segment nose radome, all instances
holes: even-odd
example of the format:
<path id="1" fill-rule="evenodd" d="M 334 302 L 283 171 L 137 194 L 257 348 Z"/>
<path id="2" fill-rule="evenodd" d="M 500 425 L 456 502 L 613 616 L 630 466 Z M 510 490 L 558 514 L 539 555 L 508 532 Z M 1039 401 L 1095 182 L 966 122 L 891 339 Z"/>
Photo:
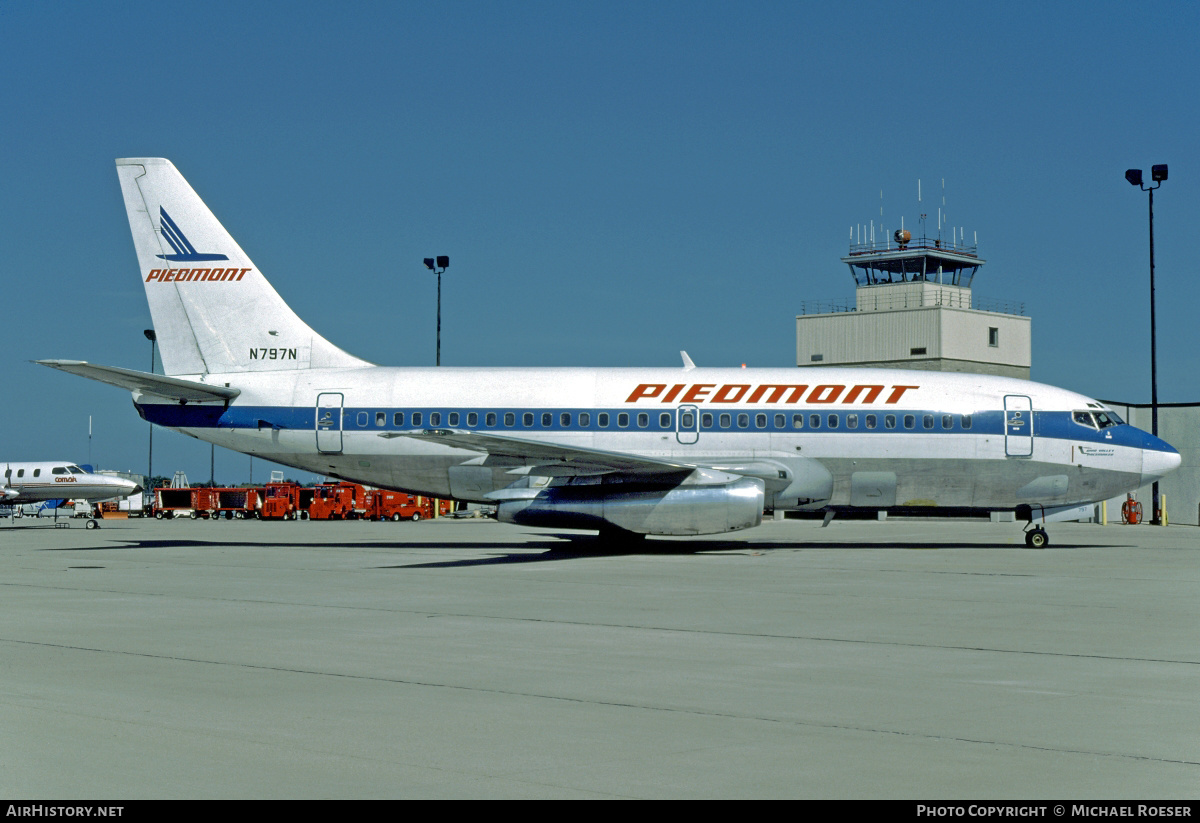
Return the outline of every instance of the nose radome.
<path id="1" fill-rule="evenodd" d="M 1180 454 L 1175 450 L 1168 451 L 1145 449 L 1143 453 L 1142 480 L 1143 484 L 1152 482 L 1166 475 L 1180 466 L 1182 459 Z"/>

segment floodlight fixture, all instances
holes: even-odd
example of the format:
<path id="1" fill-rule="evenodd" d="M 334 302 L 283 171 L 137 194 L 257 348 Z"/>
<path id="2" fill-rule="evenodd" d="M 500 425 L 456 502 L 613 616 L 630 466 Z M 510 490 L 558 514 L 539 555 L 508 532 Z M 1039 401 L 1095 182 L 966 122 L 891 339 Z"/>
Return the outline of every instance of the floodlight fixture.
<path id="1" fill-rule="evenodd" d="M 424 258 L 423 262 L 426 267 L 430 270 L 434 270 L 435 266 L 435 262 L 434 258 Z"/>
<path id="2" fill-rule="evenodd" d="M 1151 166 L 1151 177 L 1155 185 L 1145 186 L 1141 169 L 1128 169 L 1124 175 L 1128 182 L 1149 193 L 1149 253 L 1150 319 L 1151 387 L 1151 433 L 1157 437 L 1158 433 L 1158 411 L 1156 329 L 1155 267 L 1154 220 L 1154 191 L 1168 178 L 1168 167 L 1164 164 Z M 1157 480 L 1152 484 L 1152 524 L 1162 525 L 1160 502 L 1159 484 Z"/>

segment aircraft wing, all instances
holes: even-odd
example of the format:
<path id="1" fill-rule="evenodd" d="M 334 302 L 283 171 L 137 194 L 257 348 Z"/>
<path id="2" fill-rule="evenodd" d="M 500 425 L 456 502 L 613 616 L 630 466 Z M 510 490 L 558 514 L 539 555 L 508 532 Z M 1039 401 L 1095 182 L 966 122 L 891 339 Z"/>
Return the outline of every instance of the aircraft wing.
<path id="1" fill-rule="evenodd" d="M 483 453 L 491 457 L 510 458 L 530 467 L 529 473 L 544 476 L 594 475 L 616 472 L 639 474 L 675 474 L 695 470 L 695 465 L 640 455 L 607 451 L 505 436 L 460 430 L 437 429 L 408 433 L 388 433 L 380 436 L 391 437 L 403 436 Z"/>
<path id="2" fill-rule="evenodd" d="M 74 360 L 37 360 L 36 363 L 129 390 L 147 393 L 182 402 L 220 401 L 227 402 L 240 395 L 240 389 L 205 384 L 190 380 L 114 367 L 102 366 Z"/>

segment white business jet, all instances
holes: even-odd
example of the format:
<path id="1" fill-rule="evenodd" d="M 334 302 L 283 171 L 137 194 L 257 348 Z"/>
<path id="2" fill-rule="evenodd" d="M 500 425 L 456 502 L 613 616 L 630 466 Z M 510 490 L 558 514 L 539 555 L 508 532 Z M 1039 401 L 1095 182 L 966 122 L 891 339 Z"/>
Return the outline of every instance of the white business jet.
<path id="1" fill-rule="evenodd" d="M 1033 382 L 1002 377 L 880 369 L 715 369 L 696 367 L 684 353 L 682 368 L 396 368 L 371 365 L 330 343 L 294 314 L 168 159 L 117 159 L 116 164 L 166 376 L 69 360 L 42 360 L 42 364 L 129 389 L 140 414 L 149 421 L 228 448 L 325 475 L 428 496 L 496 504 L 499 520 L 532 526 L 597 529 L 605 536 L 718 534 L 758 526 L 766 510 L 914 510 L 942 507 L 959 512 L 1017 511 L 1030 546 L 1047 545 L 1044 522 L 1077 515 L 1078 507 L 1126 493 L 1177 468 L 1181 456 L 1169 444 L 1129 425 L 1093 398 Z"/>
<path id="2" fill-rule="evenodd" d="M 60 462 L 16 462 L 4 463 L 3 476 L 0 480 L 0 505 L 10 506 L 70 499 L 86 501 L 90 503 L 119 499 L 142 490 L 135 482 L 121 478 L 92 473 L 73 463 Z M 96 528 L 99 522 L 93 517 L 87 521 L 87 528 Z"/>

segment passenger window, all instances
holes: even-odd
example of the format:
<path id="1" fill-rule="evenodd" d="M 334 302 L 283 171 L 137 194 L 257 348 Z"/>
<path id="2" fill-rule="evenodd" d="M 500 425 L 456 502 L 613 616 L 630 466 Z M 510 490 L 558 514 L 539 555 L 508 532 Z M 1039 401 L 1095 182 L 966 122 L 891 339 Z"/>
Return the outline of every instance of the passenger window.
<path id="1" fill-rule="evenodd" d="M 847 428 L 852 429 L 858 429 L 858 414 L 847 414 Z"/>
<path id="2" fill-rule="evenodd" d="M 467 423 L 468 427 L 475 428 L 478 424 L 478 414 L 473 412 L 467 414 Z M 452 425 L 455 425 L 457 421 L 452 421 Z"/>
<path id="3" fill-rule="evenodd" d="M 793 414 L 792 419 L 792 427 L 795 429 L 799 429 L 803 428 L 803 414 Z"/>
<path id="4" fill-rule="evenodd" d="M 400 427 L 404 425 L 405 414 L 402 412 L 397 412 L 393 414 L 393 425 L 396 427 Z"/>
<path id="5" fill-rule="evenodd" d="M 908 414 L 903 417 L 904 428 L 909 429 L 913 429 L 915 426 L 915 415 Z"/>
<path id="6" fill-rule="evenodd" d="M 560 413 L 560 425 L 565 428 L 570 427 L 571 423 L 571 413 Z"/>
<path id="7" fill-rule="evenodd" d="M 504 414 L 503 422 L 504 426 L 509 427 L 515 426 L 515 413 L 509 412 Z"/>
<path id="8" fill-rule="evenodd" d="M 761 429 L 766 428 L 767 422 L 767 414 L 760 413 L 755 415 L 755 423 L 756 427 Z"/>
<path id="9" fill-rule="evenodd" d="M 930 414 L 925 414 L 927 415 L 923 415 L 923 427 L 926 429 L 934 429 L 934 416 Z"/>
<path id="10" fill-rule="evenodd" d="M 897 421 L 896 416 L 892 414 L 887 414 L 885 417 L 885 429 L 895 429 Z"/>
<path id="11" fill-rule="evenodd" d="M 708 429 L 712 429 L 714 420 L 712 413 L 703 413 L 701 416 L 701 424 L 703 428 Z"/>
<path id="12" fill-rule="evenodd" d="M 485 414 L 485 425 L 488 427 L 494 427 L 497 422 L 497 414 L 493 412 L 490 412 Z"/>
<path id="13" fill-rule="evenodd" d="M 680 428 L 687 430 L 692 430 L 695 426 L 695 416 L 694 412 L 681 412 Z"/>
<path id="14" fill-rule="evenodd" d="M 375 417 L 375 423 L 376 427 L 384 427 L 386 424 L 386 412 L 376 412 Z"/>
<path id="15" fill-rule="evenodd" d="M 532 412 L 527 412 L 522 414 L 522 425 L 525 427 L 532 427 L 534 423 L 534 416 Z"/>
<path id="16" fill-rule="evenodd" d="M 785 428 L 786 424 L 786 416 L 782 414 L 776 414 L 774 417 L 774 428 L 779 429 Z"/>
<path id="17" fill-rule="evenodd" d="M 732 419 L 730 414 L 726 413 L 722 413 L 719 418 L 719 422 L 720 428 L 726 429 L 730 428 Z"/>
<path id="18" fill-rule="evenodd" d="M 17 474 L 18 478 L 22 478 L 24 476 L 25 470 L 23 469 L 19 469 Z"/>
<path id="19" fill-rule="evenodd" d="M 368 424 L 368 416 L 366 412 L 361 412 L 356 415 L 356 422 L 359 427 L 366 427 Z"/>
<path id="20" fill-rule="evenodd" d="M 972 419 L 972 415 L 966 414 L 961 416 L 961 427 L 965 430 L 971 429 L 973 420 Z"/>
<path id="21" fill-rule="evenodd" d="M 740 413 L 737 417 L 737 424 L 739 428 L 747 428 L 749 425 L 749 415 L 745 413 Z"/>
<path id="22" fill-rule="evenodd" d="M 828 414 L 827 419 L 828 427 L 832 429 L 838 428 L 839 424 L 839 415 L 835 414 Z"/>
<path id="23" fill-rule="evenodd" d="M 672 414 L 664 412 L 660 414 L 659 424 L 661 429 L 670 429 L 672 426 Z"/>
<path id="24" fill-rule="evenodd" d="M 441 412 L 432 412 L 429 417 L 429 424 L 432 426 L 437 426 L 441 425 Z"/>
<path id="25" fill-rule="evenodd" d="M 945 413 L 942 417 L 942 421 L 941 425 L 943 429 L 953 429 L 953 416 Z"/>
<path id="26" fill-rule="evenodd" d="M 548 428 L 552 426 L 553 422 L 553 417 L 552 413 L 544 412 L 541 416 L 541 423 L 542 427 Z"/>
<path id="27" fill-rule="evenodd" d="M 637 417 L 637 426 L 640 428 L 644 428 L 648 427 L 649 423 L 649 417 L 648 413 L 639 413 Z"/>
<path id="28" fill-rule="evenodd" d="M 588 428 L 590 425 L 590 413 L 583 412 L 579 414 L 578 422 L 580 427 L 584 428 Z"/>
<path id="29" fill-rule="evenodd" d="M 598 414 L 598 426 L 601 428 L 607 428 L 609 425 L 609 414 L 603 412 Z"/>
<path id="30" fill-rule="evenodd" d="M 412 426 L 418 426 L 422 425 L 422 421 L 423 417 L 421 412 L 412 412 Z"/>
<path id="31" fill-rule="evenodd" d="M 877 426 L 877 416 L 874 414 L 869 414 L 865 416 L 865 425 L 867 429 L 875 429 Z"/>
<path id="32" fill-rule="evenodd" d="M 32 476 L 36 478 L 40 476 L 40 468 L 33 470 L 33 474 Z"/>
<path id="33" fill-rule="evenodd" d="M 458 412 L 452 412 L 448 414 L 448 425 L 453 426 L 459 426 L 460 416 Z"/>
<path id="34" fill-rule="evenodd" d="M 816 429 L 820 428 L 820 418 L 819 414 L 811 414 L 809 418 L 809 424 L 810 428 Z"/>
<path id="35" fill-rule="evenodd" d="M 617 423 L 618 427 L 622 428 L 626 428 L 629 426 L 629 422 L 630 418 L 628 413 L 619 413 L 617 419 Z"/>

